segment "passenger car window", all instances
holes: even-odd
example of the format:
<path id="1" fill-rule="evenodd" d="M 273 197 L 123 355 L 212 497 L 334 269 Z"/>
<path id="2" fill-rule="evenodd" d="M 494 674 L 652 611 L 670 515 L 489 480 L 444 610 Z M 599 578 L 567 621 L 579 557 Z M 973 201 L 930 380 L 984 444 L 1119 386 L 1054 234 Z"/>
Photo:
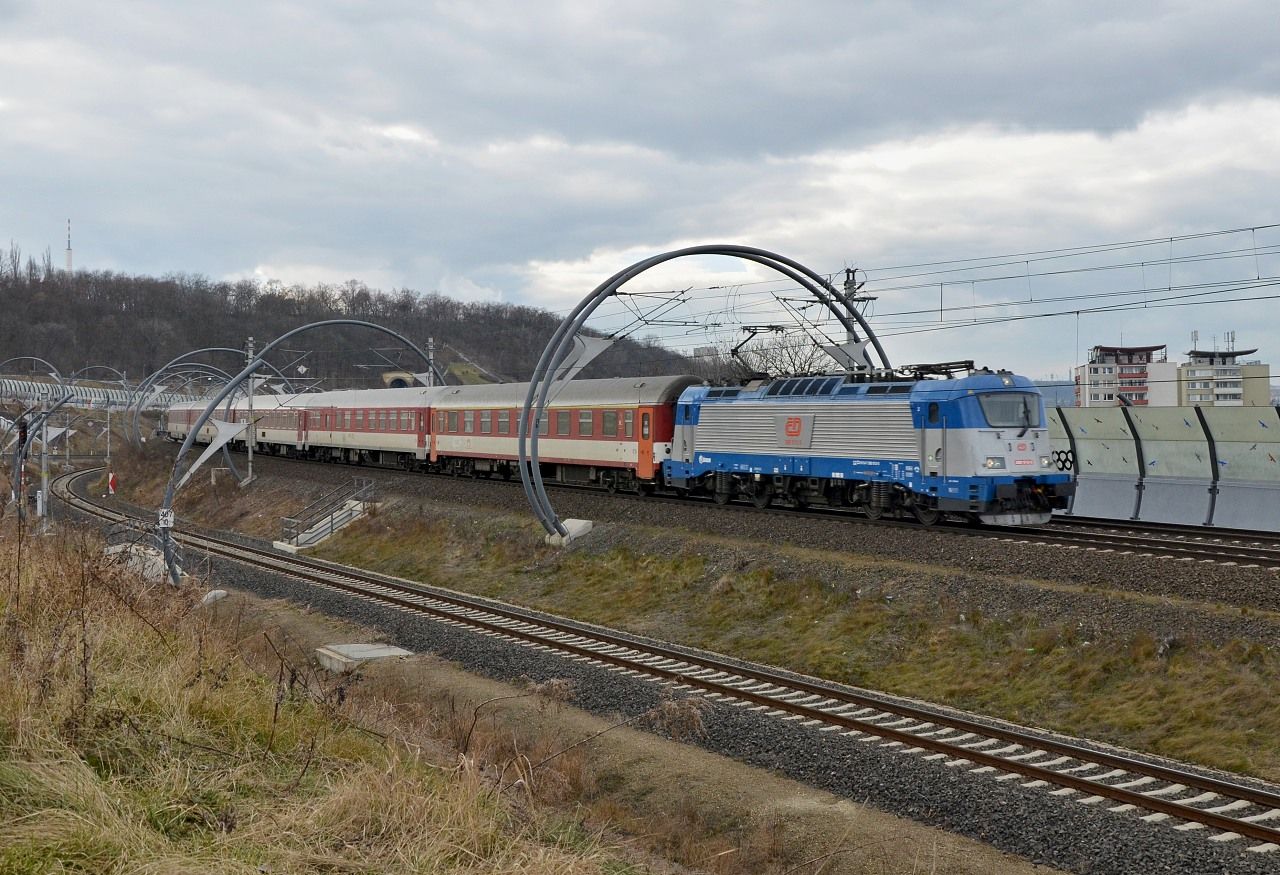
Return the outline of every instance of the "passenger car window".
<path id="1" fill-rule="evenodd" d="M 649 439 L 650 435 L 650 413 L 646 412 L 642 414 L 641 421 L 641 435 L 642 439 Z"/>
<path id="2" fill-rule="evenodd" d="M 588 410 L 579 411 L 579 435 L 586 437 L 592 436 L 594 431 L 594 411 Z"/>

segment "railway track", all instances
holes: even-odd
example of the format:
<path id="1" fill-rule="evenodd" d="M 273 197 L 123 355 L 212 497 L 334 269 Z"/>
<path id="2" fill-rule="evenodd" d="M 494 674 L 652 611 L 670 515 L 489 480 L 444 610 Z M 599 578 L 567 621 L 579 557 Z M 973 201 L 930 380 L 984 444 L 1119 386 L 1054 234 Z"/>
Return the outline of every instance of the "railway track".
<path id="1" fill-rule="evenodd" d="M 1218 534 L 1207 528 L 1194 532 L 1185 528 L 1130 525 L 1113 521 L 1064 519 L 1053 521 L 1052 526 L 1024 530 L 1009 528 L 981 532 L 981 536 L 996 537 L 1012 542 L 1041 544 L 1076 549 L 1085 549 L 1128 555 L 1137 555 L 1256 568 L 1280 569 L 1280 542 L 1259 533 Z"/>
<path id="2" fill-rule="evenodd" d="M 946 521 L 926 529 L 916 522 L 892 519 L 869 519 L 857 510 L 812 505 L 801 508 L 782 506 L 758 509 L 740 501 L 718 506 L 709 497 L 664 495 L 655 497 L 616 492 L 610 499 L 629 501 L 672 501 L 702 507 L 715 507 L 718 512 L 785 515 L 805 514 L 817 517 L 846 520 L 857 524 L 922 531 L 934 531 L 961 537 L 984 538 L 1024 544 L 1039 544 L 1068 549 L 1081 549 L 1121 555 L 1136 555 L 1253 568 L 1280 569 L 1280 537 L 1268 533 L 1122 521 L 1086 517 L 1058 516 L 1046 527 L 1023 527 L 973 526 L 964 522 Z M 598 488 L 555 483 L 547 484 L 565 492 L 583 492 L 595 495 L 606 494 Z M 483 482 L 519 488 L 518 480 L 487 479 Z M 327 463 L 292 460 L 290 464 L 328 465 Z M 374 468 L 379 470 L 411 476 L 398 469 Z"/>
<path id="3" fill-rule="evenodd" d="M 705 653 L 695 652 L 466 595 L 258 548 L 212 536 L 175 531 L 175 538 L 188 548 L 296 578 L 312 585 L 371 601 L 429 619 L 701 695 L 723 706 L 748 709 L 816 731 L 833 733 L 936 763 L 941 768 L 965 769 L 988 777 L 996 784 L 1015 781 L 1028 788 L 1040 788 L 1063 803 L 1105 806 L 1118 816 L 1134 816 L 1184 832 L 1200 831 L 1208 842 L 1242 842 L 1245 851 L 1260 854 L 1280 851 L 1280 788 L 1237 781 L 1165 763 L 1150 762 L 1130 754 L 1104 750 L 1042 732 L 1000 724 Z M 104 521 L 119 523 L 129 518 L 75 496 L 71 482 L 88 471 L 59 477 L 53 484 L 55 494 L 75 509 Z"/>

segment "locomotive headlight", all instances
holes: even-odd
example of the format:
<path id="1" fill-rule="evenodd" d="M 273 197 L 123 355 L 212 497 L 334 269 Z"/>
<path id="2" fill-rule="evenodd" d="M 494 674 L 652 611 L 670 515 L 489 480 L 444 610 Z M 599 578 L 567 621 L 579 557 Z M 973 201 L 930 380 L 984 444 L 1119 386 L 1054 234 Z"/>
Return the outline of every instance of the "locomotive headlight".
<path id="1" fill-rule="evenodd" d="M 1048 455 L 1043 455 L 1039 457 L 1039 461 L 1040 467 L 1045 468 L 1051 467 L 1051 459 Z"/>
<path id="2" fill-rule="evenodd" d="M 1002 470 L 1006 468 L 1005 459 L 1004 457 L 989 456 L 984 461 L 984 468 L 991 470 Z"/>

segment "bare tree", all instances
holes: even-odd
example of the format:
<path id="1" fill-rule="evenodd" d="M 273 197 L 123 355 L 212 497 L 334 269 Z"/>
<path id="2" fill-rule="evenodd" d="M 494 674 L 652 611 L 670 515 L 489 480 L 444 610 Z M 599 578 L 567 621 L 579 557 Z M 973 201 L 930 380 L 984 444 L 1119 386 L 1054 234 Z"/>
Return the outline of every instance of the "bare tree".
<path id="1" fill-rule="evenodd" d="M 748 343 L 738 351 L 737 356 L 746 371 L 763 372 L 774 376 L 814 374 L 831 370 L 836 363 L 807 334 L 798 333 L 762 336 Z"/>

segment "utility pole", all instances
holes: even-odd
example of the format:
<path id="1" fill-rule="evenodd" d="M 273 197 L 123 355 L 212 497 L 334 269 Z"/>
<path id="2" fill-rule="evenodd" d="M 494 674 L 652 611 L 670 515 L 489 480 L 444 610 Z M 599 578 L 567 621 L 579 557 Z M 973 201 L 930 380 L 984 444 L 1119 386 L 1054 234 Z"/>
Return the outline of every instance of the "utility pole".
<path id="1" fill-rule="evenodd" d="M 435 344 L 434 337 L 429 337 L 427 345 L 428 363 L 429 364 L 427 376 L 427 386 L 432 388 L 435 384 Z"/>
<path id="2" fill-rule="evenodd" d="M 106 466 L 109 474 L 111 470 L 111 405 L 109 400 L 106 406 Z"/>
<path id="3" fill-rule="evenodd" d="M 48 434 L 48 420 L 49 416 L 46 410 L 47 404 L 42 404 L 41 433 L 41 482 L 40 501 L 38 511 L 42 519 L 42 531 L 47 531 L 48 527 L 49 506 Z"/>
<path id="4" fill-rule="evenodd" d="M 253 405 L 255 386 L 255 370 L 249 373 L 248 378 L 249 389 L 248 406 L 248 422 L 246 431 L 248 463 L 247 475 L 240 485 L 245 486 L 252 482 L 254 478 L 253 469 L 253 450 L 256 434 L 256 426 L 254 420 L 254 409 Z M 254 339 L 251 335 L 247 340 L 246 365 L 250 365 L 254 358 Z"/>

